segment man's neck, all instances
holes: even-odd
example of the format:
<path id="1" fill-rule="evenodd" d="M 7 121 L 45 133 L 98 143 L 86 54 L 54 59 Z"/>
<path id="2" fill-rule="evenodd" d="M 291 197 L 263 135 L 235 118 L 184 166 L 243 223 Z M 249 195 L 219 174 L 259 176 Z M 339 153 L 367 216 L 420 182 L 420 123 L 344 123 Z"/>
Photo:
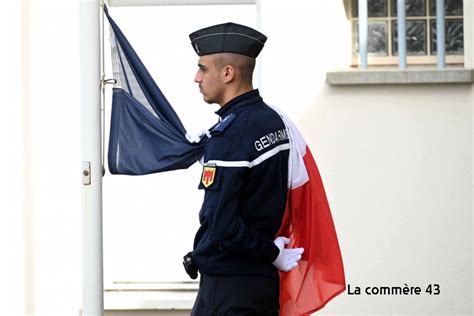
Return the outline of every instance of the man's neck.
<path id="1" fill-rule="evenodd" d="M 219 103 L 220 107 L 221 107 L 225 106 L 228 102 L 237 97 L 243 94 L 251 91 L 254 90 L 253 86 L 251 85 L 242 85 L 233 89 L 229 89 L 227 93 L 224 96 L 223 100 Z"/>

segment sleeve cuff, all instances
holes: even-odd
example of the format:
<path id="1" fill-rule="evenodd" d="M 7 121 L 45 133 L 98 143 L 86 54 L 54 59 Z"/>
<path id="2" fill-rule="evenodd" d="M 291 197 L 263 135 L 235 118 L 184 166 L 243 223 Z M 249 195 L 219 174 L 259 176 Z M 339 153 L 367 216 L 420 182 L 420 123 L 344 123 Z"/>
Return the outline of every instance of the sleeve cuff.
<path id="1" fill-rule="evenodd" d="M 276 259 L 280 253 L 280 249 L 272 242 L 271 254 L 271 258 L 270 262 L 272 262 L 273 263 Z"/>

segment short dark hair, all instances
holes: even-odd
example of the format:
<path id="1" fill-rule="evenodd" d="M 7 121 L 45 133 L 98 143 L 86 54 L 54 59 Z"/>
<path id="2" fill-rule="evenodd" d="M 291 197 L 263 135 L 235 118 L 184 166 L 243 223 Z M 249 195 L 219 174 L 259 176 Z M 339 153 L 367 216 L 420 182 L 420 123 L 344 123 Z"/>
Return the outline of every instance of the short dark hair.
<path id="1" fill-rule="evenodd" d="M 214 61 L 214 63 L 217 69 L 221 69 L 228 65 L 230 65 L 237 69 L 240 74 L 241 80 L 247 83 L 252 83 L 253 72 L 255 68 L 256 61 L 255 58 L 249 57 L 244 55 L 232 53 L 219 53 Z"/>

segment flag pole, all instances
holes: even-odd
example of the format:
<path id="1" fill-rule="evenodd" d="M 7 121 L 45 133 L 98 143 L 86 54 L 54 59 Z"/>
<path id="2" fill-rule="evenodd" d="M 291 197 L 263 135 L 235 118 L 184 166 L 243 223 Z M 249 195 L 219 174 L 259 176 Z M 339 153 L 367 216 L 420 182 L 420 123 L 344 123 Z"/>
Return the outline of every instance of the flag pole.
<path id="1" fill-rule="evenodd" d="M 80 4 L 80 91 L 81 113 L 82 167 L 82 271 L 82 316 L 103 316 L 103 251 L 102 228 L 102 172 L 101 149 L 101 118 L 100 95 L 100 10 L 101 0 L 82 0 Z"/>

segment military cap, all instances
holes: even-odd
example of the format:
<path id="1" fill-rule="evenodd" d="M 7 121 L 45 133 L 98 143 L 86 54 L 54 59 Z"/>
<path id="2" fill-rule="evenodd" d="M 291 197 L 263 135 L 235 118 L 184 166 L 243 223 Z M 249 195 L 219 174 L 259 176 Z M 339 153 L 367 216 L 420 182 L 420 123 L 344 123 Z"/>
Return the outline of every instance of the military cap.
<path id="1" fill-rule="evenodd" d="M 217 53 L 222 53 L 226 52 L 230 53 L 234 53 L 251 57 L 256 58 L 262 49 L 267 38 L 265 35 L 247 26 L 229 22 L 229 23 L 220 24 L 204 28 L 194 32 L 189 35 L 193 47 L 197 54 L 201 56 Z"/>

